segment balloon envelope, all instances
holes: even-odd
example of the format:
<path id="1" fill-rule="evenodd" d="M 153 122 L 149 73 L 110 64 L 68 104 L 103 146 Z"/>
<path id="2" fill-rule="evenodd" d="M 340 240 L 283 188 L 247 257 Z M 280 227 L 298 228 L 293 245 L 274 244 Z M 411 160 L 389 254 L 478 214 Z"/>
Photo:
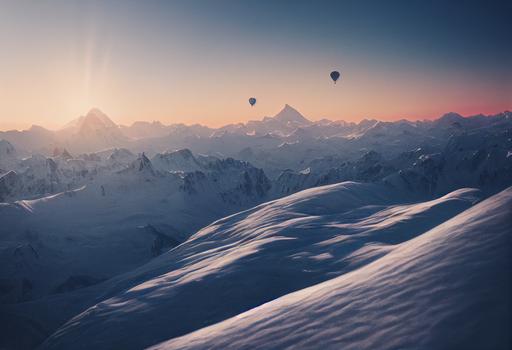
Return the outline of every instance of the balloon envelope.
<path id="1" fill-rule="evenodd" d="M 249 97 L 249 102 L 252 107 L 256 102 L 256 98 L 252 97 L 250 99 Z"/>
<path id="2" fill-rule="evenodd" d="M 337 71 L 332 71 L 330 74 L 331 79 L 336 83 L 336 82 L 340 76 L 340 73 Z"/>

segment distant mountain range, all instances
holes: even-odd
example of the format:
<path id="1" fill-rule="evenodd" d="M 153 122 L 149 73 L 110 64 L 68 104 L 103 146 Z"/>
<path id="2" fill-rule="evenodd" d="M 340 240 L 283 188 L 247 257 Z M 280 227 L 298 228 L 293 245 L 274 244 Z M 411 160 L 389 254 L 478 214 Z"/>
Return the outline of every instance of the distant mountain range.
<path id="1" fill-rule="evenodd" d="M 107 148 L 122 147 L 130 149 L 135 152 L 161 152 L 172 148 L 177 149 L 188 148 L 205 154 L 204 150 L 190 148 L 190 143 L 197 142 L 196 148 L 213 146 L 212 152 L 219 152 L 226 156 L 233 156 L 226 149 L 219 147 L 219 139 L 231 144 L 244 142 L 249 146 L 256 143 L 263 138 L 272 143 L 293 142 L 300 140 L 338 138 L 353 139 L 381 137 L 385 132 L 388 137 L 410 133 L 411 137 L 425 129 L 438 129 L 449 128 L 472 129 L 509 119 L 512 113 L 507 111 L 493 116 L 478 115 L 465 118 L 455 113 L 449 113 L 434 121 L 413 121 L 383 122 L 365 119 L 358 123 L 349 123 L 342 121 L 332 121 L 325 119 L 314 122 L 309 120 L 288 104 L 275 117 L 266 117 L 261 120 L 227 125 L 216 129 L 200 125 L 186 125 L 182 124 L 164 125 L 159 122 L 136 122 L 129 126 L 121 126 L 116 124 L 106 115 L 98 109 L 94 108 L 85 115 L 73 120 L 57 131 L 51 131 L 39 126 L 32 126 L 29 130 L 19 131 L 13 130 L 0 132 L 0 138 L 8 141 L 22 154 L 42 153 L 49 156 L 56 147 L 65 148 L 72 153 L 96 152 Z"/>
<path id="2" fill-rule="evenodd" d="M 247 162 L 263 171 L 272 196 L 282 196 L 311 187 L 350 180 L 369 182 L 384 181 L 390 185 L 409 188 L 413 192 L 431 195 L 442 195 L 462 186 L 474 186 L 492 192 L 503 188 L 509 183 L 512 171 L 512 113 L 506 112 L 492 116 L 479 115 L 466 118 L 454 113 L 449 113 L 434 121 L 411 121 L 384 122 L 365 120 L 357 124 L 327 121 L 311 122 L 287 104 L 275 117 L 211 130 L 203 126 L 165 125 L 158 123 L 135 123 L 130 127 L 119 127 L 98 109 L 91 110 L 88 114 L 69 123 L 59 131 L 51 132 L 36 128 L 21 132 L 4 132 L 0 141 L 0 201 L 35 198 L 77 188 L 130 167 L 140 153 L 145 155 L 156 173 L 183 172 L 185 181 L 191 181 L 195 172 L 207 173 L 230 157 Z M 77 149 L 97 150 L 76 154 Z"/>
<path id="3" fill-rule="evenodd" d="M 97 108 L 54 132 L 38 127 L 0 133 L 0 322 L 8 337 L 0 338 L 0 348 L 23 349 L 40 345 L 45 349 L 70 349 L 78 341 L 84 348 L 113 349 L 165 348 L 265 348 L 274 341 L 277 348 L 301 344 L 307 347 L 352 344 L 358 349 L 366 341 L 348 335 L 370 318 L 382 334 L 378 336 L 363 327 L 357 331 L 375 343 L 393 338 L 386 330 L 407 331 L 411 340 L 423 329 L 434 332 L 428 347 L 437 347 L 449 338 L 466 349 L 476 329 L 488 324 L 500 330 L 504 322 L 499 311 L 472 324 L 470 313 L 476 307 L 491 311 L 503 303 L 500 282 L 511 271 L 501 268 L 509 242 L 512 175 L 512 112 L 466 118 L 451 112 L 434 121 L 388 121 L 364 120 L 359 123 L 323 120 L 313 123 L 287 104 L 275 117 L 217 128 L 138 122 L 128 127 L 117 125 Z M 417 313 L 427 314 L 436 301 L 428 297 L 437 291 L 440 304 L 448 303 L 447 313 L 431 314 L 418 323 L 395 321 Z M 308 331 L 316 321 L 325 329 L 313 344 L 287 326 L 286 319 Z M 406 296 L 381 305 L 381 296 L 400 294 L 402 285 Z M 260 327 L 276 318 L 280 323 L 270 328 Z M 492 330 L 485 331 L 486 344 L 492 344 Z M 456 291 L 445 290 L 447 280 L 453 281 Z M 399 341 L 397 347 L 408 348 L 408 341 Z M 429 324 L 450 324 L 432 329 Z M 251 339 L 253 333 L 266 340 Z M 338 331 L 343 337 L 330 337 Z"/>

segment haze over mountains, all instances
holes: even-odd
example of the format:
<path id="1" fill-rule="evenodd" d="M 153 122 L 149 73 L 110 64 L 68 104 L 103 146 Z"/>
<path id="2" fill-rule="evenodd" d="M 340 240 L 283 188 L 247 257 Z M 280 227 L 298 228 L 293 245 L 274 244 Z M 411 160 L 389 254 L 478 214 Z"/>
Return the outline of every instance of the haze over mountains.
<path id="1" fill-rule="evenodd" d="M 180 124 L 165 126 L 160 123 L 138 122 L 129 127 L 119 127 L 97 108 L 69 123 L 60 130 L 53 132 L 36 127 L 21 132 L 11 131 L 0 133 L 0 175 L 0 200 L 29 199 L 70 189 L 75 189 L 102 175 L 128 167 L 143 152 L 155 165 L 155 170 L 162 172 L 175 171 L 202 171 L 209 156 L 221 159 L 231 158 L 248 162 L 254 167 L 262 169 L 267 177 L 274 182 L 273 192 L 281 195 L 307 188 L 347 180 L 370 181 L 387 180 L 401 186 L 407 186 L 432 194 L 443 194 L 460 186 L 460 177 L 466 177 L 463 184 L 496 191 L 509 181 L 510 163 L 512 112 L 505 112 L 492 116 L 479 115 L 466 118 L 451 112 L 434 121 L 415 121 L 381 122 L 374 120 L 364 120 L 357 124 L 324 120 L 313 123 L 287 104 L 275 117 L 213 129 L 198 125 L 187 126 Z"/>
<path id="2" fill-rule="evenodd" d="M 95 107 L 85 115 L 73 120 L 58 130 L 51 131 L 35 125 L 27 130 L 0 131 L 0 137 L 8 141 L 19 151 L 25 154 L 42 153 L 50 156 L 55 147 L 65 148 L 73 154 L 99 151 L 107 148 L 124 147 L 141 152 L 144 144 L 141 140 L 149 139 L 158 152 L 165 151 L 169 145 L 161 143 L 171 140 L 179 147 L 179 142 L 192 142 L 189 138 L 210 139 L 238 136 L 248 138 L 245 142 L 262 137 L 277 138 L 291 142 L 308 138 L 330 138 L 334 136 L 352 139 L 367 136 L 377 136 L 385 129 L 392 129 L 397 133 L 442 127 L 463 126 L 467 128 L 475 128 L 488 124 L 489 119 L 497 119 L 510 118 L 510 112 L 506 111 L 493 116 L 476 115 L 465 118 L 455 113 L 448 113 L 436 120 L 384 122 L 365 119 L 358 123 L 323 119 L 319 121 L 310 121 L 289 105 L 285 105 L 283 109 L 273 117 L 265 117 L 261 120 L 250 121 L 246 123 L 230 124 L 216 129 L 196 124 L 192 125 L 177 124 L 165 125 L 157 121 L 152 122 L 138 121 L 129 126 L 117 125 L 105 114 Z M 186 148 L 187 144 L 183 144 L 179 148 Z M 191 150 L 200 152 L 199 148 Z"/>
<path id="3" fill-rule="evenodd" d="M 486 343 L 497 349 L 508 349 L 510 318 L 504 311 L 510 303 L 510 257 L 512 226 L 512 112 L 465 117 L 450 112 L 436 120 L 384 122 L 369 119 L 356 123 L 324 120 L 312 122 L 288 104 L 276 116 L 214 129 L 198 125 L 137 122 L 130 126 L 119 126 L 97 108 L 53 132 L 37 126 L 28 130 L 0 132 L 0 321 L 5 334 L 0 337 L 0 348 L 17 349 L 40 347 L 51 349 L 93 348 L 97 349 L 184 348 L 279 348 L 292 347 L 363 348 L 385 343 L 384 348 L 477 347 Z"/>

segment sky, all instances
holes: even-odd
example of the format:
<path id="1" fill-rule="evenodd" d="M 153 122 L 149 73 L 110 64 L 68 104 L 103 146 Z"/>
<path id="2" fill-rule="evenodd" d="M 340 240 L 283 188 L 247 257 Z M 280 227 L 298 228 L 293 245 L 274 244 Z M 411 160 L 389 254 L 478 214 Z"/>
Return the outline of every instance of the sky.
<path id="1" fill-rule="evenodd" d="M 287 102 L 313 121 L 323 118 L 357 121 L 367 117 L 385 120 L 434 118 L 451 111 L 467 115 L 482 113 L 491 114 L 512 109 L 512 24 L 512 1 L 416 1 L 363 1 L 193 0 L 157 1 L 105 0 L 101 1 L 49 0 L 0 0 L 0 130 L 27 128 L 34 123 L 55 130 L 94 107 L 99 108 L 118 123 L 128 125 L 137 120 L 218 126 L 275 115 Z M 331 70 L 340 70 L 341 78 L 335 86 L 329 78 Z M 258 103 L 251 109 L 247 98 L 257 97 Z"/>

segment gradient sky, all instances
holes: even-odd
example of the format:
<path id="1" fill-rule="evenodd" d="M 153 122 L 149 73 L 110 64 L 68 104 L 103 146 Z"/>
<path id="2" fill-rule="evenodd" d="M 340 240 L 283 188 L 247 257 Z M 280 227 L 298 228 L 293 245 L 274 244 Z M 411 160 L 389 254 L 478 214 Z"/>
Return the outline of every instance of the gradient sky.
<path id="1" fill-rule="evenodd" d="M 0 0 L 0 129 L 26 128 L 33 124 L 55 129 L 94 107 L 100 108 L 117 123 L 128 124 L 136 120 L 159 120 L 165 123 L 199 123 L 215 126 L 273 115 L 287 102 L 313 120 L 327 118 L 354 121 L 369 117 L 386 120 L 434 118 L 450 110 L 466 115 L 481 113 L 489 114 L 512 109 L 512 1 L 309 1 L 219 0 L 145 1 Z M 334 87 L 328 76 L 333 68 L 341 71 L 343 80 Z M 247 100 L 251 95 L 258 98 L 257 106 L 250 108 Z"/>

